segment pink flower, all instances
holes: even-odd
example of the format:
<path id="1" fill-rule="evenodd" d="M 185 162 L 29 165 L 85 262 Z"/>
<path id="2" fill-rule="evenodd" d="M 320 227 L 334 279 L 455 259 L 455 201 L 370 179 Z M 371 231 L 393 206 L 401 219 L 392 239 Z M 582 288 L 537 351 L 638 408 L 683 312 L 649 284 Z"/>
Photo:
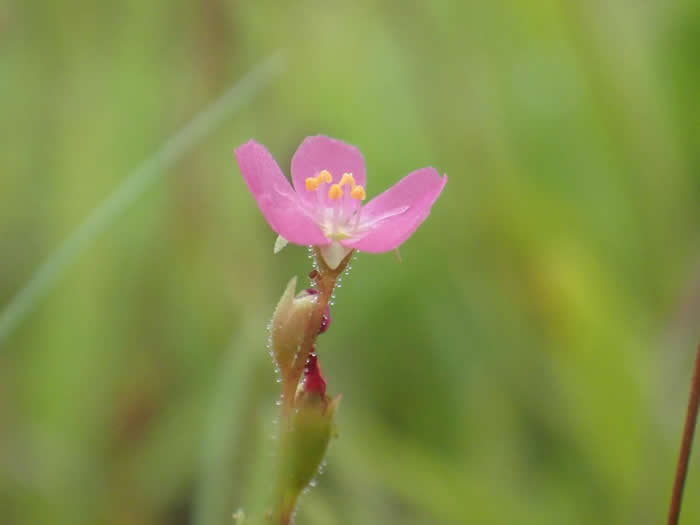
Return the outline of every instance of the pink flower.
<path id="1" fill-rule="evenodd" d="M 375 253 L 391 251 L 405 242 L 426 218 L 447 181 L 447 176 L 442 176 L 432 167 L 423 168 L 409 174 L 392 187 L 363 206 L 366 195 L 366 182 L 364 158 L 358 149 L 341 141 L 324 136 L 306 137 L 294 155 L 291 164 L 293 188 L 266 147 L 252 140 L 236 149 L 235 154 L 244 178 L 270 226 L 284 240 L 295 244 L 319 246 L 326 263 L 334 269 L 352 249 Z"/>

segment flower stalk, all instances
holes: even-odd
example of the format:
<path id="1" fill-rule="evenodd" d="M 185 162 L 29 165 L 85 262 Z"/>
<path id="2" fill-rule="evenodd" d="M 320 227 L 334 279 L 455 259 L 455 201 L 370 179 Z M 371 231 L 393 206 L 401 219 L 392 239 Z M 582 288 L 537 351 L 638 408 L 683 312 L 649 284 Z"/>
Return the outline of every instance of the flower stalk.
<path id="1" fill-rule="evenodd" d="M 282 382 L 281 414 L 283 422 L 287 421 L 293 407 L 298 384 L 318 336 L 322 331 L 322 325 L 325 313 L 328 309 L 333 292 L 338 279 L 349 263 L 353 255 L 352 251 L 343 259 L 337 268 L 332 269 L 324 262 L 319 249 L 315 246 L 314 253 L 317 263 L 317 269 L 312 273 L 316 292 L 316 302 L 304 331 L 304 335 L 297 354 L 288 373 L 283 375 Z"/>
<path id="2" fill-rule="evenodd" d="M 290 281 L 274 313 L 271 328 L 271 352 L 279 369 L 282 382 L 280 409 L 280 443 L 277 478 L 272 508 L 266 522 L 271 525 L 290 525 L 299 495 L 310 483 L 322 464 L 330 439 L 334 433 L 334 416 L 340 401 L 340 396 L 331 399 L 326 393 L 326 382 L 322 375 L 316 351 L 317 338 L 330 324 L 330 300 L 339 277 L 344 271 L 353 255 L 352 249 L 336 268 L 332 268 L 323 260 L 319 248 L 314 248 L 316 263 L 314 271 L 310 275 L 314 287 L 295 295 L 296 277 Z"/>

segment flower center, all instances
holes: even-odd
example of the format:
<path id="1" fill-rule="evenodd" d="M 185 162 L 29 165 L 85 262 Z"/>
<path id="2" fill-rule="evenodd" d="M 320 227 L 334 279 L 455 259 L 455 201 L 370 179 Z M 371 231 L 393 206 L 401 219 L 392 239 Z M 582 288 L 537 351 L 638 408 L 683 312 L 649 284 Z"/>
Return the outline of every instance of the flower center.
<path id="1" fill-rule="evenodd" d="M 366 198 L 366 193 L 363 186 L 357 184 L 352 173 L 344 173 L 337 183 L 333 183 L 333 175 L 327 170 L 322 170 L 317 176 L 306 178 L 305 183 L 307 191 L 316 192 L 318 204 L 314 214 L 317 222 L 327 237 L 336 241 L 350 238 L 358 228 L 359 218 L 358 204 Z M 325 185 L 330 185 L 327 190 Z"/>

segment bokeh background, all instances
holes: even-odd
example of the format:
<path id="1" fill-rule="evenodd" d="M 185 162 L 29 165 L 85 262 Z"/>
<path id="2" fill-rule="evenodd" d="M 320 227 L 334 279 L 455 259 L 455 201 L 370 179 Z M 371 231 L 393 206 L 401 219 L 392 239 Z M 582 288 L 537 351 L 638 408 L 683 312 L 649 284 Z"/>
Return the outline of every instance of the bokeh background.
<path id="1" fill-rule="evenodd" d="M 451 178 L 429 219 L 401 249 L 402 256 L 360 254 L 337 295 L 332 329 L 322 337 L 320 351 L 331 394 L 343 392 L 338 438 L 331 445 L 327 468 L 300 504 L 298 524 L 647 524 L 663 522 L 672 482 L 700 318 L 700 5 L 697 1 L 371 2 L 268 2 L 132 0 L 121 2 L 0 0 L 0 314 L 79 225 L 138 165 L 215 98 L 279 49 L 282 73 L 261 84 L 224 123 L 182 154 L 181 160 L 120 208 L 70 264 L 58 269 L 54 285 L 35 297 L 0 341 L 0 521 L 4 524 L 230 524 L 232 511 L 263 506 L 269 478 L 277 387 L 266 347 L 266 325 L 289 277 L 310 271 L 306 248 L 292 247 L 273 257 L 274 238 L 242 181 L 232 150 L 252 137 L 268 146 L 286 171 L 295 148 L 308 135 L 325 133 L 361 147 L 368 165 L 370 198 L 413 169 L 432 164 Z M 700 454 L 694 454 L 681 523 L 700 522 Z"/>

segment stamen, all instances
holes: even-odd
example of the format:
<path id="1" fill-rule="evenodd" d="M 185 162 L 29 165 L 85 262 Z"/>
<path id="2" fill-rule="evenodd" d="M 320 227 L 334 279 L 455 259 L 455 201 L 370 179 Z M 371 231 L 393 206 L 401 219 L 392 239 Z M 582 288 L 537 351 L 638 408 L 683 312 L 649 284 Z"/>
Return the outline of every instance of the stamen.
<path id="1" fill-rule="evenodd" d="M 366 194 L 365 190 L 363 186 L 357 185 L 359 186 L 354 186 L 351 192 L 351 197 L 358 200 L 365 200 L 366 196 Z"/>
<path id="2" fill-rule="evenodd" d="M 350 173 L 344 173 L 342 176 L 341 180 L 339 183 L 340 186 L 345 186 L 343 185 L 349 184 L 353 190 L 356 186 L 356 182 L 352 174 Z"/>
<path id="3" fill-rule="evenodd" d="M 315 191 L 323 183 L 328 183 L 332 182 L 332 176 L 330 172 L 326 170 L 322 170 L 317 177 L 310 177 L 305 180 L 306 188 L 309 191 Z"/>
<path id="4" fill-rule="evenodd" d="M 338 184 L 333 184 L 330 189 L 328 193 L 328 197 L 333 200 L 337 200 L 343 197 L 344 193 L 340 185 Z"/>

